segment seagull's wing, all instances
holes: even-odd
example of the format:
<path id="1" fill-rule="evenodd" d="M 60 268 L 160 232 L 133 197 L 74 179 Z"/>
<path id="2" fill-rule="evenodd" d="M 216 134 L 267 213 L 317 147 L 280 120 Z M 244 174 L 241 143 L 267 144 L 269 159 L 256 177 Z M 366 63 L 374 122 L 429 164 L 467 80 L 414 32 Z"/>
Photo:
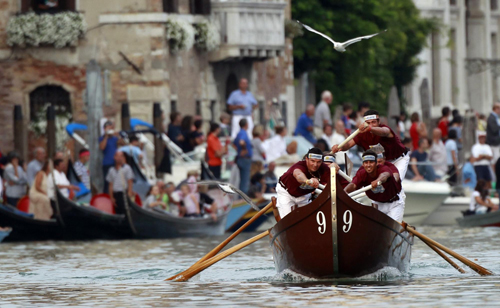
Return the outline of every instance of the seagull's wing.
<path id="1" fill-rule="evenodd" d="M 358 42 L 364 39 L 369 39 L 380 34 L 381 33 L 385 32 L 388 30 L 384 30 L 384 31 L 377 33 L 360 37 L 354 38 L 345 42 L 342 43 L 342 45 L 344 48 L 350 45 Z"/>
<path id="2" fill-rule="evenodd" d="M 297 24 L 298 23 L 302 26 L 307 30 L 311 32 L 315 33 L 327 39 L 334 44 L 336 43 L 333 39 L 326 35 L 304 24 L 297 20 Z"/>
<path id="3" fill-rule="evenodd" d="M 228 183 L 224 182 L 207 180 L 208 181 L 202 181 L 196 182 L 196 184 L 207 185 L 218 185 L 221 190 L 227 193 L 240 195 L 254 210 L 259 211 L 260 211 L 259 207 L 253 203 L 253 202 L 249 196 L 247 195 L 242 191 Z"/>

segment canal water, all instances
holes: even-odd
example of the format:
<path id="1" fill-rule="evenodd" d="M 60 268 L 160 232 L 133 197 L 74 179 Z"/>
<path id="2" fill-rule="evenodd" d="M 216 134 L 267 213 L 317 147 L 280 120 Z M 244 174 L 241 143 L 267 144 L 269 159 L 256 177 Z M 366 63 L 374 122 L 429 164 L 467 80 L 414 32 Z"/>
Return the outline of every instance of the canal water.
<path id="1" fill-rule="evenodd" d="M 1 272 L 0 287 L 0 307 L 52 306 L 111 307 L 146 307 L 150 306 L 167 307 L 232 307 L 236 306 L 253 307 L 328 307 L 338 306 L 409 307 L 433 306 L 464 307 L 490 306 L 497 308 L 500 304 L 500 279 L 498 275 L 482 277 L 464 266 L 466 274 L 459 273 L 417 239 L 413 248 L 411 270 L 407 273 L 400 273 L 397 269 L 387 268 L 368 276 L 349 280 L 315 281 L 290 273 L 276 273 L 266 238 L 230 256 L 187 282 L 165 282 L 164 279 L 186 268 L 222 241 L 226 237 L 213 238 L 134 241 L 0 243 Z M 500 228 L 464 229 L 449 227 L 420 227 L 419 231 L 496 273 L 500 273 Z M 233 245 L 251 237 L 256 234 L 243 234 L 235 239 Z"/>

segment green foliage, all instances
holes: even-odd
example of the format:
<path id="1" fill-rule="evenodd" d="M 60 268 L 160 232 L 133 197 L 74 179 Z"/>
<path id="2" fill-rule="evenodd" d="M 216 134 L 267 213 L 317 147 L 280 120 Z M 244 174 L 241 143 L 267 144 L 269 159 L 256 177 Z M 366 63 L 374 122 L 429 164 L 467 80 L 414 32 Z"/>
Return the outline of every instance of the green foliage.
<path id="1" fill-rule="evenodd" d="M 294 69 L 297 77 L 306 72 L 312 73 L 318 93 L 325 89 L 331 90 L 334 95 L 334 102 L 340 104 L 347 102 L 355 103 L 366 100 L 383 114 L 387 111 L 387 101 L 391 86 L 395 84 L 400 94 L 402 87 L 412 82 L 419 62 L 416 57 L 425 46 L 427 37 L 436 27 L 436 21 L 421 18 L 412 0 L 294 0 L 292 7 L 292 17 L 308 25 L 340 42 L 356 37 L 387 30 L 387 32 L 369 40 L 364 40 L 348 47 L 345 53 L 336 52 L 329 41 L 316 34 L 304 30 L 304 36 L 294 39 Z"/>

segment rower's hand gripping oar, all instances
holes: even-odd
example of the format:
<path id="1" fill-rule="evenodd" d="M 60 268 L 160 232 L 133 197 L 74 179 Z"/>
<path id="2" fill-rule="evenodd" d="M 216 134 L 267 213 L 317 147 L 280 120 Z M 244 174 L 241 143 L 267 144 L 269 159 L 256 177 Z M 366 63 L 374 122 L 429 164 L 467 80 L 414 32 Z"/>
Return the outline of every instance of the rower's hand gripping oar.
<path id="1" fill-rule="evenodd" d="M 360 132 L 359 127 L 357 130 L 350 135 L 342 142 L 338 145 L 338 148 L 340 152 L 340 149 L 350 141 L 356 137 Z M 368 125 L 365 121 L 364 124 L 365 129 Z"/>

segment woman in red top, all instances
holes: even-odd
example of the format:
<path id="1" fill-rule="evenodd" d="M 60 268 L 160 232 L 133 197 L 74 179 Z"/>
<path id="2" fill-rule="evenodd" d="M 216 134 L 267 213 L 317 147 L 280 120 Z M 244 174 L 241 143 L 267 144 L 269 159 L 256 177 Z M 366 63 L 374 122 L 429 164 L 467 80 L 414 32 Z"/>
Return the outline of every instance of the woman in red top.
<path id="1" fill-rule="evenodd" d="M 412 124 L 410 130 L 409 130 L 412 141 L 413 151 L 415 151 L 418 149 L 419 139 L 423 137 L 427 137 L 427 129 L 425 123 L 421 122 L 420 121 L 418 112 L 414 112 L 411 116 L 411 120 Z"/>
<path id="2" fill-rule="evenodd" d="M 227 153 L 228 151 L 227 145 L 222 146 L 218 137 L 220 133 L 220 125 L 216 123 L 211 123 L 210 130 L 207 137 L 207 162 L 209 166 L 210 171 L 212 172 L 216 179 L 221 179 L 221 171 L 222 161 L 221 157 Z"/>

